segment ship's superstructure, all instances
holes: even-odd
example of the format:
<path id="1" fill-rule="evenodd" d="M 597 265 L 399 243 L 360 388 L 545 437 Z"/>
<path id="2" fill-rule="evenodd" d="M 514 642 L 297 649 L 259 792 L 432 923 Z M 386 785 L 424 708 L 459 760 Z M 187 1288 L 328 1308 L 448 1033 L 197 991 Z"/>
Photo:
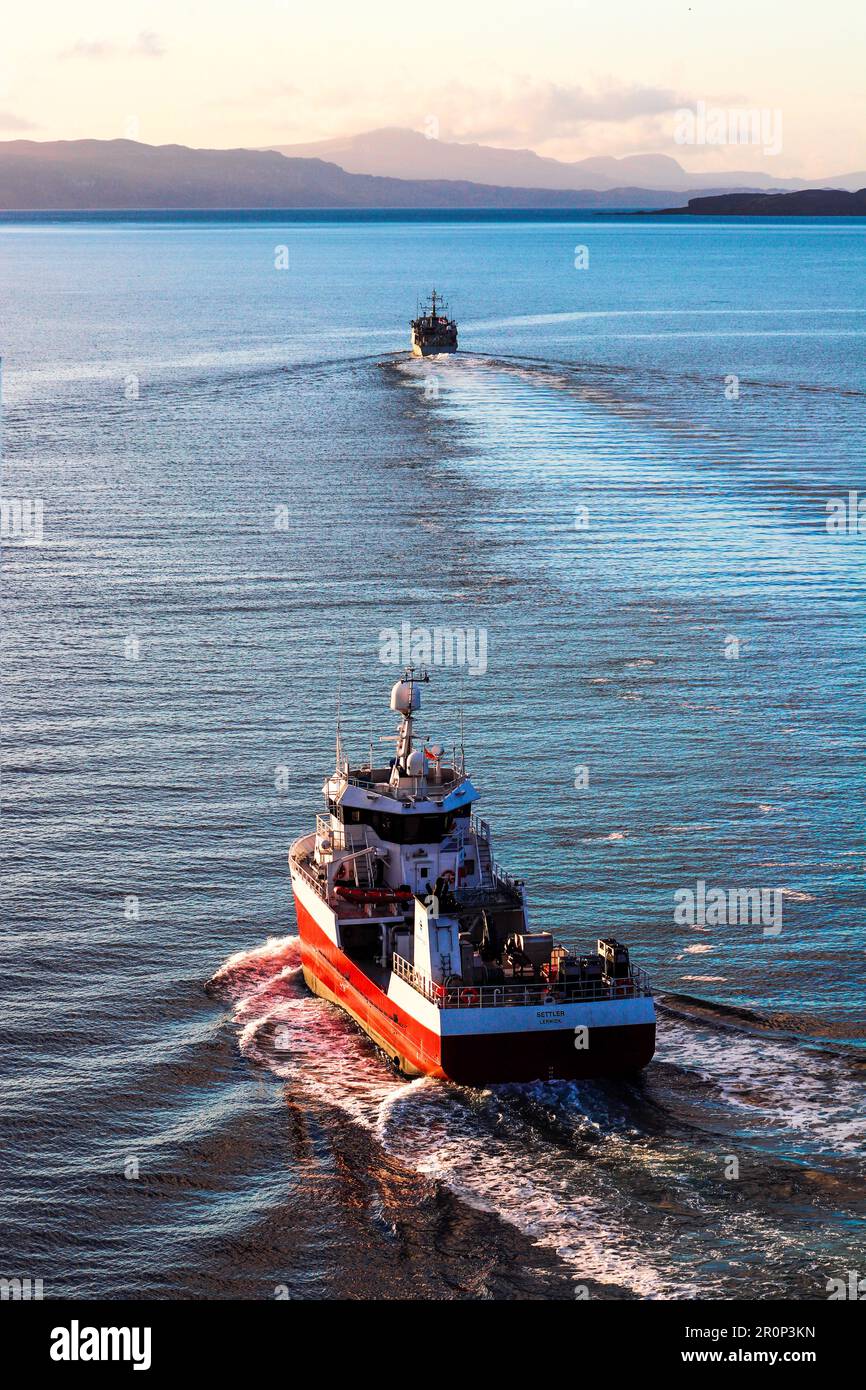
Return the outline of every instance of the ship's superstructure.
<path id="1" fill-rule="evenodd" d="M 447 306 L 433 289 L 430 304 L 425 304 L 410 325 L 410 337 L 412 352 L 414 356 L 425 356 L 443 353 L 454 353 L 457 349 L 457 326 L 455 321 L 448 316 Z"/>
<path id="2" fill-rule="evenodd" d="M 655 1011 L 648 981 L 630 962 L 628 950 L 611 936 L 600 939 L 595 953 L 579 957 L 529 922 L 525 885 L 495 862 L 489 825 L 473 813 L 479 794 L 465 770 L 462 749 L 447 757 L 440 744 L 416 746 L 414 728 L 426 675 L 409 668 L 391 691 L 391 709 L 400 717 L 394 757 L 382 765 L 349 766 L 338 738 L 337 769 L 324 785 L 326 808 L 314 832 L 294 841 L 289 856 L 305 979 L 312 991 L 344 1008 L 407 1075 L 428 1074 L 470 1084 L 539 1079 L 595 1077 L 633 1072 L 649 1063 L 655 1048 Z"/>

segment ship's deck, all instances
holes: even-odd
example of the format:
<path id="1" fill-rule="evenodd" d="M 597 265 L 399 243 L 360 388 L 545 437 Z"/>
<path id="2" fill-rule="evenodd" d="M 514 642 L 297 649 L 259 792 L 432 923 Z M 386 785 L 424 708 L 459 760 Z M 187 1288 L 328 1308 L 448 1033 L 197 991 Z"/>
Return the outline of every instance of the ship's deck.
<path id="1" fill-rule="evenodd" d="M 635 968 L 628 979 L 607 984 L 601 982 L 563 985 L 536 979 L 529 973 L 521 975 L 516 969 L 506 970 L 504 981 L 494 985 L 463 983 L 447 987 L 437 985 L 422 975 L 407 961 L 395 954 L 391 966 L 382 966 L 379 962 L 349 955 L 349 959 L 386 995 L 392 974 L 409 984 L 426 999 L 440 1008 L 538 1007 L 545 1005 L 584 1002 L 606 1003 L 651 996 L 652 992 L 645 972 Z"/>
<path id="2" fill-rule="evenodd" d="M 366 765 L 349 769 L 344 779 L 346 784 L 382 796 L 406 799 L 409 794 L 397 791 L 391 782 L 392 769 L 388 767 L 370 767 Z M 466 782 L 466 772 L 460 769 L 447 765 L 441 767 L 438 774 L 428 771 L 425 777 L 425 800 L 434 803 L 441 801 Z M 415 802 L 417 798 L 413 795 L 410 799 Z"/>
<path id="3" fill-rule="evenodd" d="M 547 1004 L 581 1002 L 611 1002 L 653 995 L 646 973 L 634 967 L 628 979 L 614 981 L 560 984 L 555 981 L 538 980 L 530 975 L 521 975 L 512 970 L 501 983 L 476 985 L 469 983 L 447 986 L 438 985 L 416 971 L 408 961 L 395 954 L 392 959 L 394 972 L 431 1002 L 442 1008 L 473 1008 L 529 1006 L 537 1007 Z"/>
<path id="4" fill-rule="evenodd" d="M 572 955 L 562 944 L 554 943 L 551 971 L 540 978 L 529 968 L 503 955 L 495 961 L 498 977 L 494 982 L 438 984 L 414 969 L 413 963 L 394 952 L 388 964 L 382 966 L 376 949 L 381 950 L 382 939 L 371 937 L 368 929 L 380 924 L 387 929 L 403 923 L 410 929 L 412 912 L 407 912 L 405 903 L 352 903 L 335 894 L 328 895 L 326 879 L 317 872 L 311 856 L 315 836 L 309 836 L 296 843 L 290 856 L 292 866 L 336 915 L 337 921 L 347 929 L 353 923 L 365 944 L 352 949 L 350 932 L 343 948 L 347 957 L 386 995 L 393 974 L 439 1008 L 477 1008 L 526 1006 L 578 1002 L 608 1002 L 653 995 L 646 974 L 633 966 L 627 979 L 560 982 L 556 976 L 556 962 Z M 459 918 L 463 930 L 470 927 L 481 911 L 513 913 L 522 900 L 513 882 L 495 879 L 488 885 L 457 890 L 447 914 Z"/>
<path id="5" fill-rule="evenodd" d="M 324 876 L 318 872 L 311 853 L 314 837 L 310 835 L 298 843 L 302 846 L 308 841 L 307 849 L 290 855 L 290 864 L 334 912 L 339 921 L 384 921 L 392 924 L 406 915 L 407 903 L 362 903 L 349 901 L 333 891 L 329 894 Z M 454 905 L 450 910 L 464 923 L 483 910 L 491 911 L 498 908 L 512 908 L 521 901 L 513 884 L 498 878 L 484 885 L 461 888 L 453 891 Z M 411 918 L 414 907 L 410 901 L 408 914 Z"/>

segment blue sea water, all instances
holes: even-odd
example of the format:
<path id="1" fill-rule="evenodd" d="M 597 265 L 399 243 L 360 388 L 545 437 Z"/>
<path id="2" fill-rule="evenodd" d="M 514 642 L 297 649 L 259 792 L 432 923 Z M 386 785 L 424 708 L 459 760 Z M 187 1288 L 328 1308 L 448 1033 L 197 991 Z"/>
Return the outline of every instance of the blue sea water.
<path id="1" fill-rule="evenodd" d="M 0 226 L 5 496 L 43 499 L 42 544 L 4 543 L 3 938 L 3 1273 L 29 1272 L 55 1294 L 125 1296 L 354 1296 L 572 1297 L 575 1281 L 602 1297 L 816 1297 L 864 1258 L 864 663 L 865 539 L 850 511 L 866 494 L 866 221 L 629 218 L 369 219 L 292 217 L 11 220 Z M 397 671 L 380 660 L 383 630 L 404 624 L 484 630 L 485 670 L 433 669 L 424 731 L 450 745 L 463 710 L 467 756 L 502 861 L 528 881 L 535 920 L 577 947 L 615 930 L 650 972 L 661 1000 L 658 1056 L 639 1083 L 470 1090 L 397 1079 L 348 1020 L 306 994 L 299 977 L 285 850 L 311 823 L 332 758 L 338 684 L 345 739 L 357 758 L 391 729 L 386 696 Z M 781 926 L 675 922 L 675 893 L 698 885 L 780 892 Z M 419 363 L 406 356 L 407 320 L 434 280 L 460 321 L 460 354 Z M 850 519 L 842 534 L 827 529 L 835 498 Z"/>

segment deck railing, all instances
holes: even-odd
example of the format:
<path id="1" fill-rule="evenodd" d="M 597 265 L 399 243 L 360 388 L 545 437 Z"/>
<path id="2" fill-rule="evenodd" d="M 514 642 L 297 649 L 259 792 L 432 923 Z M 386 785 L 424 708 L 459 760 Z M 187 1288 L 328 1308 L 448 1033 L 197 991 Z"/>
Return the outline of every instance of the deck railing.
<path id="1" fill-rule="evenodd" d="M 392 969 L 397 976 L 404 980 L 431 1002 L 439 1003 L 438 989 L 429 978 L 417 971 L 412 964 L 396 953 L 392 954 Z"/>
<path id="2" fill-rule="evenodd" d="M 340 921 L 348 919 L 362 921 L 367 920 L 378 921 L 403 919 L 402 906 L 398 903 L 379 903 L 371 904 L 354 902 L 350 899 L 343 899 L 333 893 L 329 898 L 326 883 L 311 872 L 297 860 L 290 860 L 290 868 L 299 875 L 332 910 Z"/>
<path id="3" fill-rule="evenodd" d="M 290 866 L 323 900 L 327 901 L 327 883 L 319 879 L 296 859 L 290 859 Z"/>
<path id="4" fill-rule="evenodd" d="M 635 967 L 628 979 L 607 984 L 596 981 L 577 984 L 561 985 L 557 983 L 508 981 L 500 985 L 472 985 L 446 986 L 438 985 L 416 970 L 411 963 L 394 952 L 391 963 L 395 974 L 440 1008 L 473 1008 L 539 1006 L 549 1003 L 606 1002 L 652 995 L 649 979 L 644 971 Z"/>
<path id="5" fill-rule="evenodd" d="M 333 849 L 353 852 L 357 852 L 370 847 L 365 834 L 366 829 L 365 825 L 347 825 L 340 823 L 332 824 L 330 816 L 318 814 L 316 818 L 316 836 L 320 839 L 328 839 Z"/>
<path id="6" fill-rule="evenodd" d="M 426 780 L 426 789 L 427 799 L 433 802 L 439 802 L 449 795 L 466 780 L 466 773 L 450 767 L 442 767 L 442 775 L 440 781 L 434 781 L 428 773 Z M 386 775 L 382 781 L 374 781 L 370 779 L 349 774 L 336 774 L 336 779 L 368 792 L 375 792 L 377 796 L 402 796 L 406 794 L 396 792 L 388 786 L 391 768 L 381 769 Z M 379 789 L 386 786 L 385 792 Z"/>
<path id="7" fill-rule="evenodd" d="M 486 820 L 475 815 L 470 815 L 470 828 L 473 835 L 479 840 L 489 842 L 491 837 L 489 824 Z"/>

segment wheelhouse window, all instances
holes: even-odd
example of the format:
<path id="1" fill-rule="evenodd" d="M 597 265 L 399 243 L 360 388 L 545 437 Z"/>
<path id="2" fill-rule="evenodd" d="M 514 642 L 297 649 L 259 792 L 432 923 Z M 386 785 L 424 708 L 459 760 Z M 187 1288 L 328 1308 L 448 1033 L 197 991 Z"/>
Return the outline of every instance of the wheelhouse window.
<path id="1" fill-rule="evenodd" d="M 329 802 L 329 809 L 334 816 L 345 824 L 369 824 L 382 839 L 401 844 L 438 843 L 453 830 L 456 820 L 465 814 L 462 809 L 455 813 L 425 813 L 393 814 L 365 808 L 346 807 L 334 802 Z"/>

